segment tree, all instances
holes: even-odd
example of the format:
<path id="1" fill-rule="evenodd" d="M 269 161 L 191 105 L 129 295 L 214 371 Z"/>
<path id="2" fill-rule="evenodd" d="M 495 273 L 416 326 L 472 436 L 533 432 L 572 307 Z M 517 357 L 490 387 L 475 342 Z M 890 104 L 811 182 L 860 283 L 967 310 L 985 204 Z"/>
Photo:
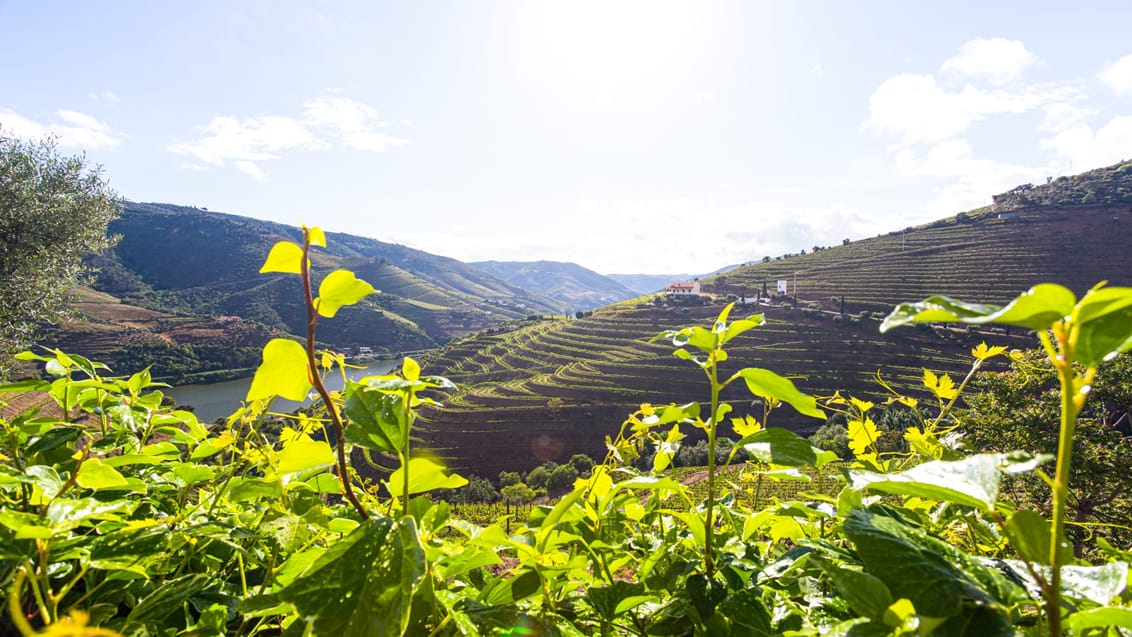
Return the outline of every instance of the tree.
<path id="1" fill-rule="evenodd" d="M 108 224 L 117 214 L 117 197 L 101 177 L 98 167 L 89 168 L 83 156 L 66 157 L 59 153 L 53 140 L 26 142 L 9 137 L 0 129 L 0 237 L 0 333 L 0 377 L 8 371 L 8 355 L 30 344 L 40 323 L 56 321 L 64 314 L 71 287 L 84 273 L 83 257 L 112 245 L 106 233 Z"/>
<path id="2" fill-rule="evenodd" d="M 1076 427 L 1068 504 L 1073 523 L 1066 531 L 1078 554 L 1082 552 L 1086 540 L 1094 534 L 1106 537 L 1115 544 L 1126 544 L 1132 537 L 1127 525 L 1132 516 L 1132 477 L 1127 452 L 1132 436 L 1132 357 L 1121 355 L 1102 367 L 1095 380 Z M 957 420 L 973 447 L 990 451 L 1021 451 L 1056 454 L 1057 448 L 1060 404 L 1054 372 L 1044 352 L 1032 351 L 1017 357 L 1008 372 L 979 374 L 974 384 L 976 391 L 965 394 L 968 409 L 957 413 Z M 1020 507 L 1044 511 L 1050 506 L 1049 486 L 1031 472 L 1008 478 L 1004 492 Z"/>
<path id="3" fill-rule="evenodd" d="M 497 501 L 500 497 L 499 493 L 494 487 L 489 480 L 477 475 L 473 474 L 466 477 L 469 483 L 459 490 L 458 495 L 461 502 L 468 503 L 489 503 Z"/>
<path id="4" fill-rule="evenodd" d="M 500 489 L 522 482 L 522 478 L 518 472 L 514 472 L 502 471 L 499 476 L 499 483 Z"/>
<path id="5" fill-rule="evenodd" d="M 525 484 L 521 482 L 519 483 L 510 485 L 501 489 L 501 495 L 505 504 L 518 506 L 528 503 L 536 497 L 535 491 Z"/>
<path id="6" fill-rule="evenodd" d="M 575 454 L 569 459 L 568 464 L 573 467 L 578 474 L 583 477 L 588 477 L 595 463 L 595 462 L 589 455 L 578 453 L 580 454 Z"/>

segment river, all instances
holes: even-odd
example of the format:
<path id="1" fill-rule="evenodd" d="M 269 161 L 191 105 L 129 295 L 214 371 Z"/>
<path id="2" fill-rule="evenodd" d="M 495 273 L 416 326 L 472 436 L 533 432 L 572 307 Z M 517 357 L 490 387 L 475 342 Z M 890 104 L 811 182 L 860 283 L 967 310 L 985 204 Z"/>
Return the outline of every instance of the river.
<path id="1" fill-rule="evenodd" d="M 200 422 L 212 422 L 219 418 L 228 416 L 241 404 L 246 395 L 252 381 L 251 377 L 215 383 L 179 386 L 167 389 L 164 393 L 172 397 L 178 406 L 192 406 Z M 401 365 L 399 358 L 371 361 L 364 369 L 350 369 L 347 374 L 352 381 L 367 375 L 385 374 Z M 295 409 L 301 404 L 277 398 L 271 410 L 287 412 Z M 336 373 L 326 379 L 327 388 L 333 391 L 343 389 L 342 376 Z"/>

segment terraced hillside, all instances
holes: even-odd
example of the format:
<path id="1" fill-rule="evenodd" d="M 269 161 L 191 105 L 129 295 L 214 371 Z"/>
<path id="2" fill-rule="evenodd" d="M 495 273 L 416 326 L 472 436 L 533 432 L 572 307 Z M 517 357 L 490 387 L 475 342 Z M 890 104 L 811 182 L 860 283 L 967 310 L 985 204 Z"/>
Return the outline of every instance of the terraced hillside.
<path id="1" fill-rule="evenodd" d="M 664 403 L 708 400 L 703 374 L 689 363 L 673 358 L 671 344 L 648 342 L 662 330 L 694 324 L 709 325 L 723 305 L 686 306 L 627 303 L 604 308 L 583 320 L 545 322 L 509 332 L 486 335 L 455 342 L 431 355 L 425 366 L 428 373 L 446 374 L 463 389 L 444 400 L 444 408 L 430 413 L 423 438 L 428 446 L 456 467 L 490 477 L 503 470 L 524 470 L 542 461 L 568 459 L 573 453 L 604 454 L 604 441 L 641 402 Z M 1024 334 L 969 333 L 965 330 L 909 330 L 881 336 L 875 319 L 844 318 L 781 307 L 750 305 L 736 309 L 736 316 L 764 312 L 769 322 L 734 341 L 724 370 L 729 373 L 744 366 L 765 367 L 794 377 L 801 390 L 827 396 L 838 390 L 863 397 L 884 393 L 873 379 L 879 369 L 894 386 L 916 388 L 924 366 L 960 374 L 968 366 L 967 351 L 982 339 L 1018 347 L 1030 343 Z M 727 389 L 722 399 L 732 403 L 736 415 L 762 412 L 740 383 Z M 807 430 L 821 424 L 784 407 L 772 413 L 772 423 Z"/>
<path id="2" fill-rule="evenodd" d="M 1132 163 L 1026 190 L 1035 204 L 1020 208 L 1015 197 L 1000 197 L 1006 209 L 984 208 L 938 222 L 805 255 L 737 269 L 707 280 L 719 297 L 706 306 L 638 301 L 607 307 L 582 320 L 547 322 L 510 332 L 487 334 L 449 344 L 427 361 L 426 371 L 450 376 L 463 389 L 445 399 L 445 409 L 430 413 L 424 441 L 457 468 L 487 476 L 581 453 L 604 454 L 604 436 L 615 433 L 622 420 L 642 402 L 681 402 L 707 399 L 702 374 L 690 364 L 672 358 L 670 345 L 648 343 L 648 339 L 662 330 L 710 322 L 721 308 L 723 295 L 753 296 L 779 279 L 797 280 L 797 296 L 739 310 L 737 314 L 765 312 L 769 323 L 734 342 L 728 367 L 759 366 L 795 376 L 801 390 L 820 395 L 838 390 L 865 397 L 883 393 L 871 380 L 878 369 L 895 387 L 917 388 L 924 368 L 961 374 L 968 366 L 967 351 L 981 340 L 1016 347 L 1034 346 L 1032 336 L 998 330 L 906 329 L 880 335 L 877 321 L 896 304 L 940 293 L 987 302 L 1003 302 L 1041 281 L 1059 282 L 1081 293 L 1101 279 L 1116 285 L 1132 285 L 1132 179 Z M 782 426 L 811 427 L 819 423 L 780 409 L 771 418 Z M 740 415 L 752 406 L 744 388 L 735 386 L 727 396 Z M 1073 194 L 1070 202 L 1051 189 Z"/>

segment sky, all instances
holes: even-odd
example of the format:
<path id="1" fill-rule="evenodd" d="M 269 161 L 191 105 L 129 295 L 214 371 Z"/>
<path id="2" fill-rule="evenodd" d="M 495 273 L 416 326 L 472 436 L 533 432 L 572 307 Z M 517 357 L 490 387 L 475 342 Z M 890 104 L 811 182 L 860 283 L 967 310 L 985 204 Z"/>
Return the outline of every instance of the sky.
<path id="1" fill-rule="evenodd" d="M 601 0 L 451 0 L 328 2 L 195 0 L 191 2 L 0 0 L 0 134 L 30 139 L 54 136 L 62 153 L 86 155 L 121 196 L 136 201 L 172 203 L 361 235 L 463 260 L 571 261 L 602 273 L 706 273 L 721 267 L 882 234 L 988 204 L 995 193 L 1132 158 L 1132 2 L 973 2 L 704 0 L 696 2 Z"/>

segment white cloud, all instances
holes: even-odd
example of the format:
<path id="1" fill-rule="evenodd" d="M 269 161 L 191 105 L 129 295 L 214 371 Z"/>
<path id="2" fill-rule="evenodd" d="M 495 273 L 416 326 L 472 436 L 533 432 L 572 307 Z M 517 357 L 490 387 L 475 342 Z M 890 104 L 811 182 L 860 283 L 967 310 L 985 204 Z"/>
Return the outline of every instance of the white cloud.
<path id="1" fill-rule="evenodd" d="M 169 147 L 170 152 L 191 156 L 208 165 L 220 167 L 230 160 L 238 170 L 258 180 L 266 180 L 266 174 L 255 162 L 278 159 L 287 151 L 327 149 L 338 145 L 371 152 L 383 152 L 409 142 L 380 131 L 389 124 L 380 119 L 375 108 L 363 103 L 342 97 L 324 97 L 304 103 L 301 117 L 271 116 L 240 118 L 228 116 L 214 116 L 210 123 L 198 128 L 204 135 L 196 140 L 175 144 Z"/>
<path id="2" fill-rule="evenodd" d="M 9 109 L 0 109 L 0 129 L 6 133 L 24 139 L 42 139 L 50 137 L 56 138 L 60 147 L 93 150 L 117 147 L 121 142 L 120 135 L 113 131 L 110 126 L 94 117 L 76 111 L 60 110 L 56 112 L 57 122 L 42 123 L 23 116 Z"/>
<path id="3" fill-rule="evenodd" d="M 278 153 L 285 150 L 317 148 L 318 143 L 314 135 L 294 118 L 276 116 L 256 117 L 241 119 L 225 116 L 213 117 L 209 124 L 199 128 L 205 135 L 197 140 L 173 145 L 168 149 L 173 153 L 191 156 L 204 163 L 215 166 L 223 166 L 226 160 L 251 162 L 279 158 Z"/>
<path id="4" fill-rule="evenodd" d="M 875 90 L 869 101 L 869 117 L 862 126 L 866 131 L 883 136 L 900 136 L 902 143 L 934 143 L 957 135 L 965 131 L 974 123 L 994 115 L 1019 114 L 1050 104 L 1068 101 L 1076 95 L 1076 91 L 1067 87 L 1044 85 L 1026 87 L 1013 91 L 997 89 L 985 90 L 969 85 L 958 91 L 949 91 L 940 86 L 933 75 L 901 74 L 888 79 Z"/>
<path id="5" fill-rule="evenodd" d="M 1060 132 L 1052 137 L 1041 141 L 1041 146 L 1054 151 L 1071 163 L 1069 171 L 1075 173 L 1109 165 L 1132 157 L 1132 116 L 1116 116 L 1095 132 L 1088 124 L 1078 124 Z"/>
<path id="6" fill-rule="evenodd" d="M 924 204 L 925 211 L 932 219 L 989 204 L 993 194 L 1003 192 L 1022 183 L 1036 183 L 1059 171 L 1052 165 L 1034 167 L 976 157 L 972 145 L 965 139 L 950 139 L 937 144 L 921 154 L 912 147 L 903 147 L 896 152 L 895 159 L 898 171 L 904 175 L 945 180 L 933 190 L 931 198 Z"/>
<path id="7" fill-rule="evenodd" d="M 1111 87 L 1116 94 L 1121 96 L 1132 93 L 1132 54 L 1128 54 L 1120 59 L 1103 71 L 1100 75 L 1101 80 Z"/>
<path id="8" fill-rule="evenodd" d="M 1019 77 L 1025 69 L 1038 61 L 1038 57 L 1026 49 L 1021 41 L 999 38 L 971 40 L 963 44 L 956 55 L 946 60 L 940 67 L 941 74 L 985 81 L 994 85 L 1003 85 Z"/>
<path id="9" fill-rule="evenodd" d="M 1097 114 L 1096 110 L 1081 107 L 1069 102 L 1058 102 L 1046 106 L 1044 116 L 1039 126 L 1039 130 L 1050 132 L 1058 132 L 1072 127 Z"/>

